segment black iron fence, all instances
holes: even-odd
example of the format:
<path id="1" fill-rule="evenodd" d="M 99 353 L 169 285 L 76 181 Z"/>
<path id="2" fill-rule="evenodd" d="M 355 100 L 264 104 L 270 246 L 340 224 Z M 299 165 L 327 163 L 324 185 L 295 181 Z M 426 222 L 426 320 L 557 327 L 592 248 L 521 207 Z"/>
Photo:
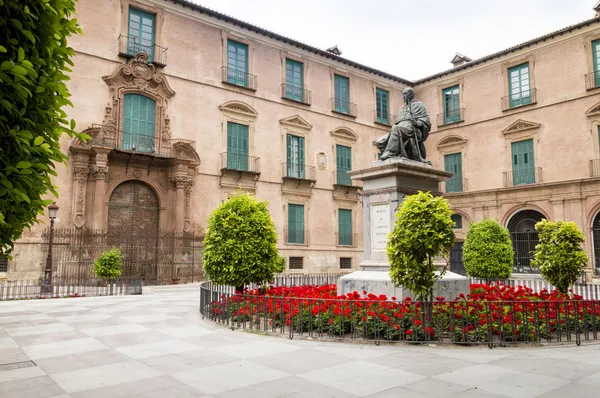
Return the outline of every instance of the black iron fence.
<path id="1" fill-rule="evenodd" d="M 591 90 L 600 87 L 600 71 L 594 71 L 596 72 L 589 73 L 585 75 L 585 78 L 586 90 Z"/>
<path id="2" fill-rule="evenodd" d="M 357 117 L 357 105 L 355 104 L 339 98 L 331 98 L 331 110 L 336 113 L 345 115 L 353 117 Z"/>
<path id="3" fill-rule="evenodd" d="M 453 109 L 437 115 L 437 126 L 443 126 L 464 121 L 465 108 L 461 108 L 457 109 Z"/>
<path id="4" fill-rule="evenodd" d="M 53 292 L 42 291 L 43 279 L 34 280 L 0 281 L 0 300 L 14 300 L 23 299 L 46 298 L 78 297 L 89 296 L 124 295 L 142 294 L 142 279 L 133 277 L 129 278 L 119 278 L 111 280 L 104 280 L 96 278 L 87 278 L 53 277 L 51 287 Z"/>
<path id="5" fill-rule="evenodd" d="M 94 279 L 94 261 L 106 250 L 115 247 L 121 250 L 123 266 L 122 276 L 128 278 L 139 278 L 146 284 L 169 284 L 177 281 L 186 282 L 198 281 L 203 279 L 202 266 L 202 245 L 203 237 L 189 233 L 178 233 L 157 231 L 154 233 L 125 229 L 111 231 L 88 229 L 63 229 L 59 228 L 54 230 L 53 257 L 53 275 L 60 279 L 78 282 Z M 49 229 L 43 233 L 44 242 L 48 243 Z"/>
<path id="6" fill-rule="evenodd" d="M 516 108 L 537 103 L 537 89 L 533 88 L 528 90 L 524 90 L 520 92 L 515 92 L 508 96 L 502 97 L 502 110 L 505 111 Z"/>
<path id="7" fill-rule="evenodd" d="M 486 344 L 490 347 L 513 343 L 589 342 L 600 340 L 600 302 L 591 300 L 540 301 L 446 301 L 424 302 L 385 300 L 374 298 L 334 299 L 279 297 L 249 294 L 235 294 L 232 288 L 205 282 L 200 285 L 200 311 L 203 317 L 233 329 L 243 329 L 287 336 L 291 339 L 297 336 L 342 340 L 370 340 L 376 343 L 387 342 L 475 344 Z M 299 285 L 312 283 L 305 279 L 294 281 Z"/>
<path id="8" fill-rule="evenodd" d="M 311 105 L 312 101 L 312 95 L 311 91 L 303 89 L 302 87 L 295 86 L 284 83 L 281 84 L 282 92 L 282 98 L 308 105 Z"/>
<path id="9" fill-rule="evenodd" d="M 226 170 L 244 172 L 252 174 L 260 175 L 261 171 L 261 165 L 259 157 L 250 156 L 246 153 L 224 152 L 221 155 L 221 170 Z"/>
<path id="10" fill-rule="evenodd" d="M 119 55 L 128 58 L 133 58 L 137 53 L 142 52 L 148 55 L 148 61 L 162 67 L 166 66 L 167 62 L 167 49 L 149 41 L 144 41 L 137 37 L 120 35 L 118 39 Z"/>
<path id="11" fill-rule="evenodd" d="M 310 166 L 303 163 L 287 162 L 289 163 L 282 163 L 282 174 L 284 178 L 296 179 L 301 180 L 316 181 L 316 170 L 315 166 Z"/>
<path id="12" fill-rule="evenodd" d="M 242 87 L 252 90 L 257 90 L 257 79 L 256 75 L 250 74 L 245 70 L 232 68 L 223 65 L 222 70 L 222 82 L 225 83 Z"/>
<path id="13" fill-rule="evenodd" d="M 386 126 L 390 126 L 395 123 L 396 119 L 396 115 L 390 114 L 385 113 L 379 110 L 375 110 L 374 113 L 374 123 L 381 124 Z"/>
<path id="14" fill-rule="evenodd" d="M 542 169 L 539 167 L 528 167 L 524 168 L 515 168 L 512 170 L 503 172 L 504 187 L 511 187 L 519 185 L 531 184 L 538 183 L 542 182 Z"/>

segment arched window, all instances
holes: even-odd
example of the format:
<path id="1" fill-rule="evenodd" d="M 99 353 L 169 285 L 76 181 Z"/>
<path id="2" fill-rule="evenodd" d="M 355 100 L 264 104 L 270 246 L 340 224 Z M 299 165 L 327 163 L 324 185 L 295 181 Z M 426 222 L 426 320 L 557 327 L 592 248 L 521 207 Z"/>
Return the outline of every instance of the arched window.
<path id="1" fill-rule="evenodd" d="M 538 233 L 535 229 L 535 224 L 545 218 L 543 214 L 534 210 L 524 210 L 518 212 L 512 216 L 508 222 L 507 227 L 509 231 L 513 245 L 514 255 L 514 272 L 521 273 L 536 273 L 540 270 L 531 266 L 531 261 L 533 257 L 533 252 L 538 242 Z"/>
<path id="2" fill-rule="evenodd" d="M 593 221 L 592 228 L 593 241 L 594 261 L 594 266 L 596 275 L 600 275 L 600 211 L 595 217 Z"/>
<path id="3" fill-rule="evenodd" d="M 146 153 L 154 153 L 156 148 L 155 143 L 155 127 L 156 105 L 155 101 L 147 97 L 136 94 L 126 94 L 124 98 L 122 130 L 122 149 L 125 150 Z"/>

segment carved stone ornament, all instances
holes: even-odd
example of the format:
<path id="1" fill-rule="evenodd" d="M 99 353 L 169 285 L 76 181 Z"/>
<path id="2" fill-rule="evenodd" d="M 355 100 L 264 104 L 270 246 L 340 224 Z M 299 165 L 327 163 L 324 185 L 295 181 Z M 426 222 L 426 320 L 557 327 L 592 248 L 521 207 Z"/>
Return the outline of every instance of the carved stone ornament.
<path id="1" fill-rule="evenodd" d="M 224 112 L 228 111 L 231 112 L 253 118 L 257 118 L 258 114 L 251 106 L 243 102 L 239 101 L 230 101 L 225 103 L 218 108 Z"/>
<path id="2" fill-rule="evenodd" d="M 332 131 L 331 132 L 330 134 L 335 137 L 352 141 L 356 141 L 358 139 L 358 135 L 352 130 L 350 128 L 344 127 L 339 127 Z"/>
<path id="3" fill-rule="evenodd" d="M 143 175 L 143 174 L 142 170 L 138 169 L 136 169 L 133 171 L 133 175 L 136 179 L 140 179 Z"/>
<path id="4" fill-rule="evenodd" d="M 82 213 L 78 213 L 74 218 L 74 225 L 78 228 L 82 228 L 85 224 L 85 218 Z"/>
<path id="5" fill-rule="evenodd" d="M 145 91 L 157 96 L 167 99 L 173 97 L 175 93 L 168 84 L 162 73 L 158 72 L 153 64 L 148 63 L 148 54 L 141 52 L 125 64 L 121 65 L 117 69 L 112 75 L 103 77 L 103 78 L 112 90 L 121 87 L 133 88 L 141 91 Z"/>
<path id="6" fill-rule="evenodd" d="M 193 180 L 191 177 L 185 176 L 172 176 L 174 177 L 170 177 L 170 181 L 176 189 L 185 189 L 187 193 L 188 191 L 191 192 L 191 189 L 193 185 Z"/>
<path id="7" fill-rule="evenodd" d="M 95 166 L 93 172 L 94 178 L 97 180 L 104 180 L 106 181 L 108 173 L 108 168 L 106 167 L 101 167 Z"/>
<path id="8" fill-rule="evenodd" d="M 441 139 L 437 146 L 438 149 L 444 149 L 442 148 L 458 145 L 466 145 L 467 141 L 465 138 L 459 136 L 451 135 Z"/>
<path id="9" fill-rule="evenodd" d="M 76 180 L 87 180 L 89 173 L 90 169 L 87 167 L 74 167 L 73 170 L 73 179 Z"/>
<path id="10" fill-rule="evenodd" d="M 313 126 L 305 120 L 305 119 L 298 115 L 295 115 L 290 117 L 279 120 L 282 125 L 287 125 L 291 127 L 295 127 L 307 130 L 311 130 Z"/>
<path id="11" fill-rule="evenodd" d="M 514 122 L 501 132 L 504 134 L 509 134 L 523 131 L 532 129 L 536 129 L 540 127 L 542 125 L 541 124 L 520 119 L 518 119 L 518 120 Z"/>
<path id="12" fill-rule="evenodd" d="M 320 171 L 321 170 L 326 170 L 327 168 L 327 155 L 323 152 L 319 152 L 317 155 L 317 165 Z"/>

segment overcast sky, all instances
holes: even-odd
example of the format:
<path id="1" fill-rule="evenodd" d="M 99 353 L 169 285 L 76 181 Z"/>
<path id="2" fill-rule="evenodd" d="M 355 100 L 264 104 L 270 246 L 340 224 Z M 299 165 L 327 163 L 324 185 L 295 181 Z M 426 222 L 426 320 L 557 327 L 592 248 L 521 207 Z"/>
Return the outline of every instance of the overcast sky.
<path id="1" fill-rule="evenodd" d="M 197 3 L 231 16 L 321 49 L 337 45 L 345 58 L 412 80 L 424 77 L 451 68 L 450 62 L 456 51 L 475 59 L 593 17 L 593 6 L 597 0 L 302 0 L 192 0 Z"/>

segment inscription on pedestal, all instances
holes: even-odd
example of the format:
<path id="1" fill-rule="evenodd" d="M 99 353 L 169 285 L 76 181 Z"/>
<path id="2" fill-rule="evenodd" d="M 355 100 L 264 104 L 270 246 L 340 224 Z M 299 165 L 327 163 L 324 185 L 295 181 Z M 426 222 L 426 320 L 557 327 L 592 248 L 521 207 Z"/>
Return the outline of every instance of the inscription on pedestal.
<path id="1" fill-rule="evenodd" d="M 386 250 L 387 238 L 390 231 L 390 205 L 388 204 L 371 205 L 371 226 L 372 248 L 374 250 Z"/>

